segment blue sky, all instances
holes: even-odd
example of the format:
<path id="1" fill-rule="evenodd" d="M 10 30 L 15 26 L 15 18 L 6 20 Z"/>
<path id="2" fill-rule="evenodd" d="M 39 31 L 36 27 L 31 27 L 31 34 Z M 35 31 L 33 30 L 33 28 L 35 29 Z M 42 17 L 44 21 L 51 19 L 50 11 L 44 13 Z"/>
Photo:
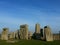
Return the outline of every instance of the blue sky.
<path id="1" fill-rule="evenodd" d="M 3 27 L 7 27 L 11 30 L 9 31 L 14 31 L 20 28 L 19 26 L 22 24 L 28 24 L 29 26 L 29 31 L 30 31 L 34 32 L 35 30 L 35 24 L 37 23 L 41 24 L 40 25 L 42 29 L 45 25 L 49 25 L 51 28 L 53 33 L 57 33 L 60 29 L 60 0 L 0 0 L 0 30 L 1 32 Z"/>

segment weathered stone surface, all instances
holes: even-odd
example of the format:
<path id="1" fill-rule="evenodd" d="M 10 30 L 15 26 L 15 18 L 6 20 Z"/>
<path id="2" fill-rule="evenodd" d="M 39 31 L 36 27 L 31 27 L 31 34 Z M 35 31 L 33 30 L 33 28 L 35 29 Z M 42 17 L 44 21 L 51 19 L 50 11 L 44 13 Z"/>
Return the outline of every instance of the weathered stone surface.
<path id="1" fill-rule="evenodd" d="M 9 29 L 7 28 L 3 28 L 3 30 L 1 36 L 1 40 L 8 40 L 8 35 Z"/>
<path id="2" fill-rule="evenodd" d="M 37 23 L 35 26 L 35 33 L 39 33 L 40 35 L 40 24 Z"/>
<path id="3" fill-rule="evenodd" d="M 44 40 L 44 31 L 42 27 L 40 30 L 41 34 L 40 32 L 40 39 L 43 40 Z"/>
<path id="4" fill-rule="evenodd" d="M 9 40 L 14 40 L 15 38 L 15 32 L 10 32 L 9 36 Z"/>
<path id="5" fill-rule="evenodd" d="M 18 29 L 15 33 L 15 39 L 20 39 L 20 37 L 19 33 L 20 33 Z"/>
<path id="6" fill-rule="evenodd" d="M 49 26 L 45 26 L 44 29 L 44 34 L 46 41 L 53 41 L 53 35 Z"/>
<path id="7" fill-rule="evenodd" d="M 29 32 L 28 35 L 28 39 L 32 39 L 32 32 Z"/>
<path id="8" fill-rule="evenodd" d="M 37 23 L 35 26 L 35 31 L 34 36 L 35 34 L 35 39 L 40 39 L 40 24 Z"/>
<path id="9" fill-rule="evenodd" d="M 60 40 L 60 34 L 53 34 L 53 40 Z"/>
<path id="10" fill-rule="evenodd" d="M 21 25 L 20 28 L 20 39 L 24 39 L 28 40 L 28 25 L 26 23 L 25 25 Z"/>

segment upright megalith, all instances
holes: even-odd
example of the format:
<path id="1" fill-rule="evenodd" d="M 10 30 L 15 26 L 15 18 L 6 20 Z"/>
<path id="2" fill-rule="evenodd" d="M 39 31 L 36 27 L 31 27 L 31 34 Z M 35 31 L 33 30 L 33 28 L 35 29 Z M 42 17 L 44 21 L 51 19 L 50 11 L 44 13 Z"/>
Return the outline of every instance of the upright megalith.
<path id="1" fill-rule="evenodd" d="M 8 35 L 9 29 L 7 28 L 3 28 L 3 30 L 1 36 L 1 40 L 8 40 Z"/>
<path id="2" fill-rule="evenodd" d="M 35 33 L 40 34 L 40 24 L 38 22 L 35 26 Z"/>
<path id="3" fill-rule="evenodd" d="M 46 41 L 53 41 L 53 35 L 51 31 L 51 28 L 49 26 L 45 26 L 44 29 L 44 36 Z"/>
<path id="4" fill-rule="evenodd" d="M 41 34 L 40 32 L 40 39 L 43 40 L 44 40 L 44 31 L 42 27 L 40 30 Z"/>
<path id="5" fill-rule="evenodd" d="M 32 32 L 29 31 L 28 34 L 28 39 L 31 40 L 32 38 Z"/>
<path id="6" fill-rule="evenodd" d="M 18 29 L 15 33 L 15 39 L 20 39 L 20 33 Z"/>
<path id="7" fill-rule="evenodd" d="M 35 25 L 35 34 L 34 32 L 35 39 L 40 39 L 40 24 L 38 23 L 36 24 Z"/>
<path id="8" fill-rule="evenodd" d="M 25 25 L 21 25 L 20 28 L 20 39 L 24 39 L 28 40 L 28 25 L 26 23 Z"/>
<path id="9" fill-rule="evenodd" d="M 15 32 L 10 32 L 9 36 L 9 40 L 14 40 L 15 38 Z"/>

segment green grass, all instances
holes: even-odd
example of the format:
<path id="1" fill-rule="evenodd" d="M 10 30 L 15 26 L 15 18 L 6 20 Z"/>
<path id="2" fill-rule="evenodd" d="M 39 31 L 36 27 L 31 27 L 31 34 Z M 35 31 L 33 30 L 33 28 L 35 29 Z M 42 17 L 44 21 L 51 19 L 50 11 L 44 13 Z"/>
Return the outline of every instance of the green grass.
<path id="1" fill-rule="evenodd" d="M 18 42 L 14 43 L 8 43 L 4 41 L 1 41 L 0 39 L 0 45 L 60 45 L 60 41 L 57 41 L 49 42 L 37 40 L 19 40 Z"/>

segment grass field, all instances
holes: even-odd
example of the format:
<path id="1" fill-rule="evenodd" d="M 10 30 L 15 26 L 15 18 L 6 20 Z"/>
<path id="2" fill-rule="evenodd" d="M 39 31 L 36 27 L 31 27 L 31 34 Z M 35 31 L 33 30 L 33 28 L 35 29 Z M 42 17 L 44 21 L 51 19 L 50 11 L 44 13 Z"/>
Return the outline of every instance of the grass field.
<path id="1" fill-rule="evenodd" d="M 60 41 L 58 41 L 48 42 L 37 40 L 21 40 L 15 43 L 8 43 L 5 41 L 1 41 L 0 39 L 0 45 L 60 45 Z"/>

